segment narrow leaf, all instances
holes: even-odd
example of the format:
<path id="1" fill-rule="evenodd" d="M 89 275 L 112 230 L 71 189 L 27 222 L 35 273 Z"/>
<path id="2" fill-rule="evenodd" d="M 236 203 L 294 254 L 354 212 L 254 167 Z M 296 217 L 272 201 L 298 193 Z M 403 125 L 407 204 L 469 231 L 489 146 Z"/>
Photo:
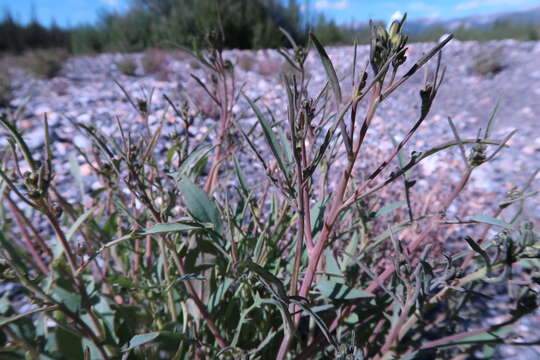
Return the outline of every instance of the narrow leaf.
<path id="1" fill-rule="evenodd" d="M 274 134 L 271 126 L 262 113 L 257 105 L 250 99 L 244 95 L 245 98 L 248 102 L 255 113 L 263 129 L 263 133 L 278 164 L 278 165 L 286 179 L 288 179 L 288 173 L 285 166 L 283 155 L 278 142 Z"/>
<path id="2" fill-rule="evenodd" d="M 310 37 L 314 44 L 319 55 L 328 77 L 334 93 L 337 102 L 339 105 L 342 101 L 342 96 L 340 87 L 337 75 L 330 59 L 327 53 L 324 48 L 320 42 L 312 32 L 310 32 Z"/>
<path id="3" fill-rule="evenodd" d="M 57 309 L 59 305 L 48 305 L 50 306 L 45 306 L 40 308 L 34 309 L 24 313 L 15 315 L 4 319 L 0 320 L 0 328 L 1 328 L 9 324 L 18 320 L 38 313 L 51 311 Z"/>
<path id="4" fill-rule="evenodd" d="M 244 193 L 245 196 L 249 193 L 249 189 L 247 185 L 247 181 L 240 165 L 236 156 L 233 156 L 233 158 L 234 168 L 241 188 Z"/>
<path id="5" fill-rule="evenodd" d="M 95 207 L 90 209 L 77 218 L 77 219 L 73 225 L 71 226 L 66 234 L 66 240 L 70 242 L 71 239 L 78 230 L 81 225 L 93 214 L 96 208 Z"/>
<path id="6" fill-rule="evenodd" d="M 205 229 L 206 227 L 201 224 L 190 222 L 192 223 L 186 222 L 176 222 L 172 223 L 165 223 L 157 224 L 143 231 L 140 235 L 151 235 L 167 233 L 176 232 L 181 232 L 197 230 Z"/>
<path id="7" fill-rule="evenodd" d="M 283 27 L 279 27 L 279 29 L 285 36 L 292 46 L 294 50 L 295 49 L 298 47 L 294 39 L 289 32 L 286 31 Z"/>
<path id="8" fill-rule="evenodd" d="M 325 269 L 326 274 L 329 278 L 335 281 L 340 283 L 343 282 L 343 278 L 344 276 L 336 260 L 331 252 L 327 249 L 324 253 L 326 261 L 326 271 Z"/>
<path id="9" fill-rule="evenodd" d="M 332 336 L 328 328 L 322 319 L 309 307 L 301 302 L 302 301 L 296 301 L 295 299 L 291 299 L 291 301 L 299 306 L 313 318 L 317 324 L 324 336 L 326 337 L 327 341 L 337 349 L 338 345 Z"/>
<path id="10" fill-rule="evenodd" d="M 476 215 L 471 218 L 472 220 L 476 222 L 489 224 L 491 225 L 498 226 L 506 228 L 512 228 L 512 225 L 507 223 L 503 221 L 489 216 L 483 215 Z"/>
<path id="11" fill-rule="evenodd" d="M 447 119 L 451 128 L 452 131 L 455 138 L 459 144 L 459 149 L 463 160 L 466 167 L 469 166 L 469 162 L 468 162 L 466 154 L 464 145 L 463 145 L 456 126 L 455 125 L 451 117 L 448 117 Z"/>
<path id="12" fill-rule="evenodd" d="M 351 288 L 343 284 L 332 281 L 320 281 L 317 285 L 318 289 L 321 293 L 325 297 L 337 300 L 346 300 L 362 298 L 369 298 L 375 296 L 370 293 L 363 290 Z"/>
<path id="13" fill-rule="evenodd" d="M 406 203 L 403 201 L 397 201 L 381 208 L 374 214 L 374 218 L 380 217 L 388 214 L 394 211 L 404 205 Z"/>
<path id="14" fill-rule="evenodd" d="M 491 271 L 491 262 L 489 257 L 485 250 L 480 247 L 470 236 L 465 236 L 465 239 L 469 246 L 483 258 L 486 263 L 486 264 L 488 271 L 488 275 Z"/>
<path id="15" fill-rule="evenodd" d="M 238 265 L 239 270 L 246 268 L 251 271 L 258 275 L 260 281 L 264 284 L 265 288 L 270 292 L 279 300 L 284 303 L 288 303 L 288 296 L 283 282 L 270 272 L 259 265 L 249 261 L 248 262 L 244 262 Z"/>
<path id="16" fill-rule="evenodd" d="M 484 139 L 488 139 L 491 133 L 492 128 L 494 124 L 494 121 L 496 117 L 500 107 L 502 100 L 499 96 L 499 99 L 498 99 L 495 107 L 488 121 L 488 124 L 487 124 L 484 136 Z"/>
<path id="17" fill-rule="evenodd" d="M 128 346 L 129 347 L 122 351 L 126 352 L 145 344 L 149 343 L 155 340 L 160 334 L 160 332 L 152 332 L 150 333 L 135 335 L 130 341 Z"/>
<path id="18" fill-rule="evenodd" d="M 82 180 L 81 172 L 78 160 L 77 159 L 71 152 L 68 157 L 69 164 L 72 175 L 74 178 L 79 188 L 81 199 L 85 198 L 84 197 L 84 184 Z"/>

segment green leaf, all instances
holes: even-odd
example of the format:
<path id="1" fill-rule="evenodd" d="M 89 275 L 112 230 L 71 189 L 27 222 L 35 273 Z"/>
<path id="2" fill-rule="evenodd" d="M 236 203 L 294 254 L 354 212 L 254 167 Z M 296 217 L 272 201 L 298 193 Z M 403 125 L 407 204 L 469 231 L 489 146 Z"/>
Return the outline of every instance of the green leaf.
<path id="1" fill-rule="evenodd" d="M 339 105 L 342 101 L 342 96 L 338 78 L 332 63 L 330 59 L 323 46 L 312 32 L 310 32 L 310 37 L 314 44 L 319 55 L 333 90 L 336 100 Z"/>
<path id="2" fill-rule="evenodd" d="M 168 166 L 171 166 L 171 162 L 174 156 L 180 148 L 178 145 L 173 145 L 173 146 L 169 148 L 166 154 L 166 157 Z"/>
<path id="3" fill-rule="evenodd" d="M 194 74 L 190 74 L 190 75 L 204 90 L 214 102 L 218 105 L 220 105 L 220 101 L 215 96 L 208 88 L 202 80 L 195 75 Z"/>
<path id="4" fill-rule="evenodd" d="M 402 230 L 410 226 L 412 222 L 408 221 L 404 221 L 399 223 L 398 223 L 373 239 L 368 246 L 361 250 L 359 255 L 365 254 L 375 250 L 378 247 L 383 244 L 384 241 L 394 235 L 398 234 Z M 422 220 L 425 217 L 421 217 L 416 220 Z"/>
<path id="5" fill-rule="evenodd" d="M 177 348 L 179 341 L 185 341 L 189 343 L 194 342 L 186 335 L 181 333 L 168 331 L 157 331 L 148 333 L 136 335 L 132 337 L 127 348 L 123 349 L 122 352 L 127 352 L 143 345 L 158 342 L 161 348 L 168 351 L 173 351 Z"/>
<path id="6" fill-rule="evenodd" d="M 484 223 L 496 226 L 498 226 L 506 228 L 512 228 L 512 225 L 507 223 L 503 221 L 489 216 L 483 215 L 476 215 L 471 218 L 471 220 L 476 221 L 474 222 Z"/>
<path id="7" fill-rule="evenodd" d="M 491 130 L 494 124 L 494 121 L 496 117 L 500 107 L 502 100 L 502 99 L 500 96 L 497 101 L 496 105 L 488 121 L 488 124 L 487 124 L 484 136 L 484 139 L 488 139 L 491 133 Z"/>
<path id="8" fill-rule="evenodd" d="M 214 224 L 216 231 L 220 233 L 222 224 L 219 212 L 216 206 L 204 191 L 187 178 L 183 178 L 179 183 L 179 188 L 183 195 L 188 210 L 193 217 L 197 220 L 204 223 L 210 223 Z"/>
<path id="9" fill-rule="evenodd" d="M 84 184 L 82 180 L 82 177 L 80 168 L 79 163 L 77 158 L 74 154 L 70 153 L 68 157 L 69 164 L 72 175 L 74 178 L 79 189 L 81 198 L 82 200 L 84 197 Z"/>
<path id="10" fill-rule="evenodd" d="M 82 341 L 82 346 L 84 350 L 88 349 L 89 353 L 89 360 L 100 360 L 102 359 L 102 355 L 96 345 L 91 339 L 87 338 L 83 338 Z M 41 357 L 40 360 L 42 360 Z"/>
<path id="11" fill-rule="evenodd" d="M 118 285 L 122 287 L 127 288 L 139 287 L 139 285 L 134 283 L 132 279 L 128 277 L 120 276 L 112 276 L 108 278 L 108 282 L 109 282 L 114 285 Z"/>
<path id="12" fill-rule="evenodd" d="M 140 235 L 151 235 L 167 233 L 178 232 L 184 232 L 205 229 L 205 226 L 201 224 L 190 222 L 176 222 L 174 223 L 165 223 L 157 224 L 143 231 Z"/>
<path id="13" fill-rule="evenodd" d="M 192 174 L 192 169 L 195 168 L 198 163 L 207 156 L 209 152 L 214 148 L 210 146 L 201 146 L 191 152 L 188 156 L 182 163 L 177 172 L 175 172 L 172 174 L 176 181 L 180 181 L 183 176 L 187 176 Z"/>
<path id="14" fill-rule="evenodd" d="M 291 299 L 291 301 L 299 306 L 313 318 L 319 327 L 325 337 L 326 337 L 327 341 L 337 349 L 338 345 L 332 336 L 328 328 L 322 319 L 308 306 L 304 304 L 300 301 L 296 301 L 295 299 Z"/>
<path id="15" fill-rule="evenodd" d="M 186 274 L 173 281 L 168 285 L 166 287 L 164 290 L 166 292 L 170 290 L 170 288 L 184 281 L 191 280 L 191 279 L 200 280 L 204 280 L 204 278 L 199 276 L 200 275 L 196 274 L 190 273 L 191 274 Z"/>
<path id="16" fill-rule="evenodd" d="M 458 340 L 452 341 L 451 340 L 443 344 L 437 345 L 436 347 L 452 346 L 456 345 L 467 344 L 474 344 L 495 342 L 499 342 L 509 333 L 515 328 L 515 324 L 511 324 L 491 331 L 487 331 L 469 336 Z"/>
<path id="17" fill-rule="evenodd" d="M 64 288 L 61 283 L 65 283 L 65 281 L 59 280 L 59 284 L 55 288 L 53 292 L 53 298 L 66 306 L 70 311 L 74 313 L 78 313 L 81 308 L 81 296 L 78 294 L 69 290 L 68 287 Z"/>
<path id="18" fill-rule="evenodd" d="M 483 258 L 486 263 L 486 264 L 488 271 L 488 276 L 491 271 L 491 262 L 489 256 L 486 252 L 486 251 L 482 249 L 482 247 L 477 244 L 470 236 L 465 236 L 465 239 L 469 246 Z"/>
<path id="19" fill-rule="evenodd" d="M 93 214 L 96 208 L 95 207 L 90 209 L 81 215 L 70 228 L 66 234 L 66 241 L 70 241 L 73 236 L 77 231 L 82 224 Z"/>
<path id="20" fill-rule="evenodd" d="M 32 156 L 32 152 L 29 149 L 21 134 L 18 130 L 15 125 L 10 123 L 7 118 L 7 115 L 3 114 L 0 114 L 0 124 L 2 124 L 10 134 L 15 141 L 17 142 L 20 147 L 24 157 L 33 172 L 37 170 L 36 164 Z"/>
<path id="21" fill-rule="evenodd" d="M 408 354 L 402 355 L 400 355 L 399 360 L 413 360 L 417 359 L 417 355 L 418 356 L 420 352 L 419 351 L 415 351 L 413 352 Z M 398 358 L 394 358 L 394 360 L 398 360 Z"/>
<path id="22" fill-rule="evenodd" d="M 99 296 L 98 302 L 94 306 L 96 313 L 104 323 L 112 340 L 116 343 L 118 342 L 118 338 L 115 329 L 115 316 L 116 312 L 111 307 L 108 299 L 104 296 Z"/>
<path id="23" fill-rule="evenodd" d="M 358 246 L 359 240 L 359 235 L 358 231 L 355 231 L 352 235 L 350 240 L 345 250 L 345 252 L 340 263 L 342 269 L 346 269 L 348 265 L 352 262 L 353 258 L 357 253 Z"/>
<path id="24" fill-rule="evenodd" d="M 8 311 L 11 307 L 11 303 L 9 300 L 9 295 L 10 295 L 8 291 L 5 291 L 3 295 L 1 296 L 0 297 L 0 315 L 7 313 Z M 0 324 L 4 323 L 2 322 L 0 322 Z M 0 325 L 1 328 L 3 325 Z"/>
<path id="25" fill-rule="evenodd" d="M 234 155 L 233 154 L 233 159 L 234 167 L 240 186 L 245 195 L 249 194 L 249 189 L 247 185 L 247 181 L 240 165 L 236 156 Z"/>
<path id="26" fill-rule="evenodd" d="M 499 204 L 499 208 L 503 209 L 504 208 L 516 202 L 525 200 L 532 197 L 536 197 L 540 192 L 536 191 L 532 192 L 530 192 L 522 195 L 516 198 L 510 199 L 505 200 Z"/>
<path id="27" fill-rule="evenodd" d="M 35 314 L 55 310 L 59 307 L 56 305 L 52 305 L 32 310 L 25 313 L 19 314 L 5 318 L 0 317 L 0 328 L 1 328 L 11 323 L 23 318 L 28 317 Z M 7 311 L 10 304 L 7 298 L 8 292 L 6 292 L 0 299 L 0 313 Z"/>
<path id="28" fill-rule="evenodd" d="M 405 201 L 398 201 L 383 207 L 376 212 L 375 213 L 373 217 L 375 218 L 383 216 L 388 214 L 399 208 L 404 205 L 405 205 Z"/>
<path id="29" fill-rule="evenodd" d="M 342 284 L 335 281 L 320 281 L 317 285 L 318 289 L 321 293 L 325 297 L 337 300 L 346 300 L 362 298 L 369 298 L 375 296 L 368 292 L 358 289 L 354 289 Z"/>
<path id="30" fill-rule="evenodd" d="M 0 231 L 0 246 L 1 244 L 0 250 L 3 249 L 9 254 L 10 259 L 18 268 L 22 269 L 26 272 L 27 271 L 26 262 L 23 257 L 24 255 L 19 247 L 14 247 L 11 241 L 7 240 L 2 231 Z"/>
<path id="31" fill-rule="evenodd" d="M 233 284 L 234 280 L 230 278 L 225 278 L 210 298 L 208 304 L 208 311 L 213 312 L 218 306 L 223 299 L 227 291 L 232 284 Z"/>
<path id="32" fill-rule="evenodd" d="M 295 49 L 298 47 L 294 39 L 289 32 L 286 31 L 283 27 L 279 27 L 279 29 L 285 36 L 291 45 L 292 45 L 293 49 Z"/>
<path id="33" fill-rule="evenodd" d="M 288 297 L 286 289 L 281 280 L 264 268 L 257 264 L 249 261 L 247 261 L 239 264 L 237 269 L 241 271 L 245 268 L 255 273 L 268 291 L 277 299 L 284 303 L 288 303 Z"/>
<path id="34" fill-rule="evenodd" d="M 276 130 L 280 145 L 283 150 L 283 156 L 286 157 L 286 164 L 291 164 L 294 160 L 294 156 L 292 150 L 292 146 L 285 133 L 282 128 L 277 128 Z"/>
<path id="35" fill-rule="evenodd" d="M 55 332 L 58 349 L 65 359 L 83 359 L 83 352 L 81 338 L 72 333 L 67 331 L 60 327 L 59 326 Z"/>
<path id="36" fill-rule="evenodd" d="M 311 210 L 310 214 L 310 218 L 312 230 L 312 234 L 314 237 L 322 230 L 324 222 L 324 215 L 328 198 L 328 197 L 316 203 Z"/>
<path id="37" fill-rule="evenodd" d="M 273 154 L 277 161 L 278 165 L 286 179 L 289 179 L 287 169 L 284 162 L 283 155 L 280 145 L 276 138 L 271 126 L 262 113 L 257 105 L 250 99 L 244 95 L 245 98 L 248 102 L 255 113 L 262 127 L 264 135 Z"/>
<path id="38" fill-rule="evenodd" d="M 326 264 L 326 275 L 333 280 L 342 284 L 344 276 L 336 260 L 330 251 L 328 249 L 323 253 L 325 254 Z"/>
<path id="39" fill-rule="evenodd" d="M 122 350 L 122 352 L 126 352 L 145 344 L 149 343 L 153 341 L 160 336 L 160 332 L 152 332 L 150 333 L 135 335 L 129 342 L 128 348 Z"/>
<path id="40" fill-rule="evenodd" d="M 240 337 L 243 325 L 247 322 L 246 319 L 251 311 L 258 309 L 262 304 L 261 298 L 257 292 L 255 292 L 254 295 L 254 301 L 252 305 L 248 307 L 241 311 L 240 316 L 234 335 L 233 339 L 230 345 L 230 346 L 234 347 L 237 345 L 239 338 Z"/>

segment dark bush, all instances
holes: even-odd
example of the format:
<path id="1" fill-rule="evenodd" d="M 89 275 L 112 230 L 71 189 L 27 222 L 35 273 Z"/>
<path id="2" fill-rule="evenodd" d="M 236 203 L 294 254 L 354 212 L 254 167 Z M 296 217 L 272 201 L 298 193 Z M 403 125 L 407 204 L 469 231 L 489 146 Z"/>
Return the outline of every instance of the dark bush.
<path id="1" fill-rule="evenodd" d="M 118 71 L 125 75 L 130 76 L 134 76 L 136 72 L 137 68 L 137 65 L 134 59 L 128 56 L 126 56 L 116 64 L 117 66 Z"/>
<path id="2" fill-rule="evenodd" d="M 3 63 L 0 69 L 0 108 L 8 107 L 13 96 L 12 91 L 12 82 L 11 77 L 6 67 L 5 68 Z"/>
<path id="3" fill-rule="evenodd" d="M 30 74 L 36 77 L 41 78 L 50 79 L 56 76 L 61 71 L 63 64 L 68 57 L 67 52 L 63 49 L 42 49 L 40 50 L 35 50 L 25 53 L 22 62 L 23 65 Z"/>
<path id="4" fill-rule="evenodd" d="M 145 74 L 150 74 L 154 75 L 159 78 L 164 79 L 167 77 L 169 61 L 168 57 L 166 52 L 160 49 L 154 48 L 146 51 L 143 55 L 142 60 L 142 64 Z"/>
<path id="5" fill-rule="evenodd" d="M 237 62 L 238 67 L 244 71 L 248 72 L 253 70 L 256 64 L 256 60 L 254 59 L 253 54 L 248 53 L 244 53 L 238 57 Z"/>
<path id="6" fill-rule="evenodd" d="M 506 66 L 504 60 L 503 53 L 501 49 L 494 49 L 484 46 L 482 50 L 475 54 L 472 59 L 472 68 L 473 72 L 479 75 L 484 76 L 493 76 L 502 71 Z"/>

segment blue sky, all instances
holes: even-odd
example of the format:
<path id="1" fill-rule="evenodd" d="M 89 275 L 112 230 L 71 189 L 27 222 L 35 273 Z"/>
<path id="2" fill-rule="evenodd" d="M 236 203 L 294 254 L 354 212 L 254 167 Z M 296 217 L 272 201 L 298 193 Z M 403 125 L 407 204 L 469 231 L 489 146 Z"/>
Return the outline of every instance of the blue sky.
<path id="1" fill-rule="evenodd" d="M 103 9 L 112 10 L 117 9 L 122 10 L 128 2 L 128 0 L 0 0 L 0 11 L 2 12 L 8 9 L 15 18 L 24 22 L 31 18 L 33 8 L 37 18 L 44 24 L 49 24 L 54 17 L 57 23 L 63 26 L 77 25 L 83 23 L 93 23 L 98 17 L 98 12 Z"/>
<path id="2" fill-rule="evenodd" d="M 458 18 L 472 15 L 492 13 L 503 11 L 520 10 L 530 8 L 536 6 L 540 6 L 540 0 L 421 0 L 310 0 L 311 7 L 323 12 L 327 15 L 335 19 L 339 22 L 347 22 L 353 20 L 367 21 L 371 18 L 385 20 L 389 19 L 396 11 L 407 12 L 410 18 L 432 18 L 445 19 Z"/>
<path id="3" fill-rule="evenodd" d="M 540 0 L 386 0 L 299 0 L 299 3 L 310 2 L 311 7 L 334 19 L 339 23 L 348 22 L 352 20 L 366 21 L 370 19 L 389 19 L 395 11 L 408 12 L 411 18 L 434 18 L 447 19 L 502 11 L 526 9 L 535 6 L 540 6 Z M 120 10 L 124 9 L 129 0 L 0 0 L 0 11 L 8 8 L 16 18 L 22 21 L 26 21 L 30 18 L 33 8 L 38 19 L 48 25 L 53 18 L 62 26 L 76 25 L 82 23 L 95 22 L 99 9 Z"/>

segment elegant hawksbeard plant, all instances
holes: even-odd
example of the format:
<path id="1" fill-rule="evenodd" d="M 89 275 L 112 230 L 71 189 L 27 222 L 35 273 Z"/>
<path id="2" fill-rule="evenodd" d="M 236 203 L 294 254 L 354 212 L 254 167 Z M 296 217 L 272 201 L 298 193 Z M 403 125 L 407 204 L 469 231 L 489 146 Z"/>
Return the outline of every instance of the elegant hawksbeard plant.
<path id="1" fill-rule="evenodd" d="M 449 123 L 454 138 L 408 156 L 403 152 L 412 137 L 426 120 L 443 80 L 442 49 L 453 37 L 448 36 L 410 66 L 407 61 L 407 37 L 402 33 L 405 18 L 392 23 L 388 30 L 373 24 L 370 59 L 362 70 L 357 70 L 357 46 L 353 52 L 350 96 L 344 96 L 345 80 L 340 80 L 324 47 L 312 33 L 306 48 L 300 46 L 283 30 L 292 47 L 278 50 L 294 71 L 281 74 L 287 103 L 284 119 L 277 118 L 268 107 L 242 93 L 233 65 L 223 54 L 223 32 L 217 31 L 208 34 L 208 50 L 192 53 L 208 74 L 206 79 L 191 75 L 220 112 L 211 137 L 197 141 L 189 136 L 199 118 L 188 102 L 180 105 L 164 94 L 170 112 L 178 118 L 175 134 L 162 136 L 165 115 L 156 127 L 150 125 L 153 91 L 138 100 L 121 87 L 145 127 L 139 135 L 129 132 L 118 119 L 118 137 L 107 136 L 96 126 L 71 120 L 76 128 L 94 141 L 91 153 L 73 146 L 79 157 L 71 162 L 74 189 L 80 189 L 79 199 L 68 198 L 56 182 L 54 149 L 45 114 L 43 151 L 31 152 L 18 125 L 23 111 L 2 114 L 0 120 L 8 141 L 1 154 L 0 271 L 4 283 L 15 283 L 21 290 L 18 298 L 5 291 L 0 300 L 0 354 L 5 359 L 208 359 L 409 359 L 474 354 L 488 358 L 497 344 L 526 345 L 511 336 L 514 324 L 537 308 L 539 238 L 531 223 L 523 220 L 524 201 L 537 194 L 529 190 L 538 170 L 526 184 L 507 193 L 491 216 L 451 216 L 448 211 L 457 202 L 475 169 L 488 163 L 506 146 L 514 132 L 501 139 L 491 138 L 496 110 L 475 138 L 461 136 L 450 118 Z M 422 68 L 429 66 L 433 74 L 420 90 L 419 115 L 407 134 L 394 144 L 375 166 L 365 141 L 378 108 Z M 459 181 L 429 199 L 424 191 L 415 192 L 414 172 L 424 159 L 450 148 L 456 148 L 463 162 Z M 506 289 L 508 310 L 494 325 L 469 324 L 479 298 L 486 304 L 501 302 L 492 296 L 494 287 Z M 305 63 L 311 49 L 319 56 L 329 81 L 318 93 L 310 93 Z M 464 226 L 459 248 L 441 253 L 441 226 Z M 100 189 L 86 194 L 80 175 L 80 162 L 85 163 L 99 180 Z M 246 103 L 258 121 L 249 127 L 233 109 L 237 103 Z M 165 152 L 158 151 L 161 141 L 168 141 Z M 429 179 L 429 185 L 436 189 L 437 179 Z M 361 163 L 369 165 L 358 177 Z M 18 311 L 22 302 L 29 311 Z"/>

